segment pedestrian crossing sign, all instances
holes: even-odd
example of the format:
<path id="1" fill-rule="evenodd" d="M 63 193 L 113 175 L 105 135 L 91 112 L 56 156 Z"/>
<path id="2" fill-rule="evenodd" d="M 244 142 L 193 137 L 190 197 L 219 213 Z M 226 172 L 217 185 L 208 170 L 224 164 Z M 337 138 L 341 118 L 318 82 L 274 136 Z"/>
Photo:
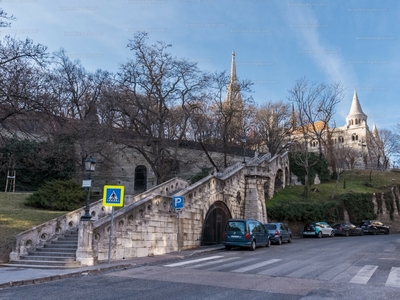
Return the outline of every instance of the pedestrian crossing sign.
<path id="1" fill-rule="evenodd" d="M 102 203 L 103 206 L 111 206 L 122 207 L 124 204 L 124 186 L 105 185 L 104 187 Z"/>

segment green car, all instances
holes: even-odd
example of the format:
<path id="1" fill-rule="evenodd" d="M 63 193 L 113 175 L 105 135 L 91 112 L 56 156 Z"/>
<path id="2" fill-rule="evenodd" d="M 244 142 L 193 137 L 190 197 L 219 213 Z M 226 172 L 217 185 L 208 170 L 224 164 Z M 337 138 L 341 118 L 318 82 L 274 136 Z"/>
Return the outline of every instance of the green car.
<path id="1" fill-rule="evenodd" d="M 222 244 L 225 246 L 226 250 L 230 250 L 233 247 L 247 247 L 254 251 L 257 246 L 270 246 L 270 240 L 268 231 L 266 231 L 262 223 L 256 220 L 250 219 L 229 219 L 226 224 L 223 234 L 222 239 Z"/>

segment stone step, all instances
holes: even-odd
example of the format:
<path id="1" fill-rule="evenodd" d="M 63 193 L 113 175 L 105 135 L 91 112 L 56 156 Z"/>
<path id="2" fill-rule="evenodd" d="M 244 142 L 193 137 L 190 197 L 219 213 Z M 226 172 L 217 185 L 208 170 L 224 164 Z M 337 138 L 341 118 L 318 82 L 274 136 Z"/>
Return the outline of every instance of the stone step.
<path id="1" fill-rule="evenodd" d="M 29 255 L 38 256 L 49 256 L 66 257 L 75 257 L 76 255 L 76 250 L 67 252 L 55 251 L 54 252 L 48 251 L 35 251 L 33 252 L 28 254 L 29 257 Z"/>
<path id="2" fill-rule="evenodd" d="M 77 249 L 77 247 L 78 246 L 65 248 L 61 247 L 52 247 L 46 246 L 48 247 L 38 248 L 33 252 L 52 252 L 56 253 L 60 252 L 71 253 L 75 253 Z"/>
<path id="3" fill-rule="evenodd" d="M 48 244 L 45 245 L 62 245 L 60 244 L 67 245 L 77 245 L 77 239 L 76 241 L 70 240 L 61 240 L 56 241 L 52 241 Z"/>
<path id="4" fill-rule="evenodd" d="M 52 249 L 62 248 L 63 249 L 77 249 L 77 243 L 73 243 L 75 244 L 46 244 L 42 247 L 44 248 L 49 249 L 51 248 Z"/>
<path id="5" fill-rule="evenodd" d="M 47 269 L 68 268 L 75 268 L 80 267 L 82 266 L 80 262 L 76 261 L 67 262 L 55 261 L 32 260 L 31 260 L 25 260 L 21 261 L 11 261 L 7 264 L 3 264 L 2 266 L 6 266 L 22 268 L 32 268 Z"/>
<path id="6" fill-rule="evenodd" d="M 42 256 L 32 255 L 29 255 L 25 256 L 21 256 L 20 259 L 21 263 L 23 261 L 46 261 L 65 262 L 71 262 L 75 261 L 76 258 L 74 257 L 56 256 Z"/>

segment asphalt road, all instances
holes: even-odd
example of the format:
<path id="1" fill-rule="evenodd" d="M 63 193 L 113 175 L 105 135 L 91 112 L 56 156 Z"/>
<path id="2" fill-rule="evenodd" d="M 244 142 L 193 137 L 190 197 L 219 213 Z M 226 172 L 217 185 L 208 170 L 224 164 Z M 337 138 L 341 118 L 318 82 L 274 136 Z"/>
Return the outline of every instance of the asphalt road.
<path id="1" fill-rule="evenodd" d="M 400 299 L 400 234 L 387 235 L 344 237 L 295 239 L 291 244 L 273 245 L 268 248 L 259 248 L 255 251 L 234 248 L 230 251 L 221 251 L 202 256 L 156 265 L 137 267 L 90 276 L 68 278 L 52 282 L 4 289 L 0 291 L 0 299 L 133 299 L 155 300 L 176 299 L 295 299 L 364 299 Z"/>

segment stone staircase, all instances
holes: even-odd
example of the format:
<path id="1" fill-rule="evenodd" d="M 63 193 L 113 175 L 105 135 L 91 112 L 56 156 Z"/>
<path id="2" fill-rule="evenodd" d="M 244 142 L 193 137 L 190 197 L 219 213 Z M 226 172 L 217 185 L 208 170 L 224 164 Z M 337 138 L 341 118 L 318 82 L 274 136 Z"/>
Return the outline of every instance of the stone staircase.
<path id="1" fill-rule="evenodd" d="M 78 244 L 78 230 L 69 231 L 69 232 L 55 240 L 45 244 L 44 246 L 35 250 L 27 255 L 21 255 L 19 260 L 10 261 L 8 264 L 3 264 L 3 266 L 26 268 L 55 269 L 73 268 L 80 267 L 81 263 L 76 260 L 76 252 Z"/>

